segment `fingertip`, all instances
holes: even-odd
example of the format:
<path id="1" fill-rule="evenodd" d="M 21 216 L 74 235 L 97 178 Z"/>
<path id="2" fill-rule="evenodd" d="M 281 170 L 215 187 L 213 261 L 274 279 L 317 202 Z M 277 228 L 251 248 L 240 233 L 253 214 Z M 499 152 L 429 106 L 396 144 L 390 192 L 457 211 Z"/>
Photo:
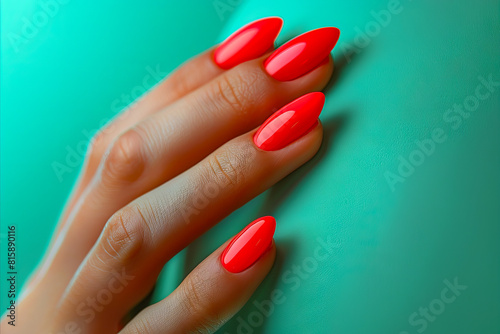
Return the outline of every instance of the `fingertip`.
<path id="1" fill-rule="evenodd" d="M 321 145 L 323 138 L 323 127 L 321 121 L 317 119 L 315 124 L 311 128 L 300 140 L 303 139 L 306 143 L 306 149 L 309 154 L 309 159 L 311 159 L 318 151 Z"/>
<path id="2" fill-rule="evenodd" d="M 251 267 L 262 258 L 264 254 L 268 252 L 270 246 L 272 246 L 274 233 L 276 228 L 276 222 L 273 216 L 264 216 L 253 221 L 234 237 L 221 254 L 220 260 L 225 270 L 234 274 L 243 272 Z"/>

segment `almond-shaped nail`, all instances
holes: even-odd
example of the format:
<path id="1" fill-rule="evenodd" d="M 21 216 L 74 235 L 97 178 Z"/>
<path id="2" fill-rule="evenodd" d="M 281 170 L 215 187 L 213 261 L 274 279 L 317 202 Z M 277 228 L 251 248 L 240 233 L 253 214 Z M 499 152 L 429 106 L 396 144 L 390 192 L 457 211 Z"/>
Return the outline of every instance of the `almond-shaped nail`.
<path id="1" fill-rule="evenodd" d="M 265 61 L 264 66 L 267 72 L 275 79 L 281 81 L 288 81 L 293 80 L 311 71 L 321 64 L 330 53 L 338 41 L 340 34 L 339 29 L 334 27 L 326 27 L 307 32 L 287 42 L 272 53 Z"/>
<path id="2" fill-rule="evenodd" d="M 271 151 L 280 150 L 304 135 L 315 125 L 324 105 L 325 97 L 323 93 L 319 92 L 314 92 L 302 96 L 286 105 L 269 117 L 261 127 L 256 132 L 253 139 L 256 146 L 265 151 Z"/>
<path id="3" fill-rule="evenodd" d="M 271 245 L 276 227 L 276 220 L 271 216 L 264 216 L 252 222 L 237 235 L 232 240 L 223 252 L 220 259 L 222 264 L 225 269 L 232 273 L 238 273 L 244 271 L 252 266 L 268 250 Z"/>
<path id="4" fill-rule="evenodd" d="M 274 45 L 274 42 L 280 31 L 284 21 L 278 17 L 270 17 L 255 21 L 243 27 L 234 33 L 221 44 L 214 52 L 214 60 L 217 65 L 223 69 L 229 69 L 243 62 L 260 57 Z"/>

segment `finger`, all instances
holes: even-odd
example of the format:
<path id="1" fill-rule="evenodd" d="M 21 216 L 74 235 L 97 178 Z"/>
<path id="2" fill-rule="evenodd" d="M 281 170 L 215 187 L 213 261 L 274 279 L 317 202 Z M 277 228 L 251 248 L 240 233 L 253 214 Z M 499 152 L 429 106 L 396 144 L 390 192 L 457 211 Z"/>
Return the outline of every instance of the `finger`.
<path id="1" fill-rule="evenodd" d="M 274 42 L 282 27 L 283 19 L 276 17 L 269 17 L 252 22 L 238 30 L 219 46 L 211 49 L 183 65 L 168 78 L 143 98 L 128 109 L 106 128 L 102 132 L 96 140 L 96 147 L 89 162 L 91 169 L 96 169 L 103 154 L 116 136 L 137 123 L 141 120 L 165 107 L 174 101 L 205 84 L 228 69 L 246 61 L 260 57 L 273 47 Z"/>
<path id="2" fill-rule="evenodd" d="M 229 242 L 227 242 L 213 253 L 194 269 L 174 292 L 162 301 L 148 307 L 141 312 L 120 332 L 121 334 L 144 333 L 152 334 L 157 333 L 213 333 L 241 309 L 270 270 L 275 259 L 275 247 L 272 239 L 276 224 L 273 217 L 263 217 L 256 220 L 249 225 Z"/>
<path id="3" fill-rule="evenodd" d="M 291 100 L 305 93 L 323 88 L 330 76 L 333 68 L 333 63 L 331 59 L 305 76 L 294 81 L 280 82 L 270 78 L 262 68 L 262 59 L 242 64 L 225 73 L 201 88 L 171 105 L 165 110 L 148 118 L 120 136 L 111 148 L 79 204 L 78 210 L 71 219 L 71 223 L 58 250 L 58 256 L 62 257 L 66 249 L 70 248 L 73 255 L 82 260 L 100 234 L 104 224 L 111 216 L 115 212 L 137 197 L 173 178 L 199 161 L 225 142 L 253 128 L 262 122 L 270 113 Z M 71 269 L 70 276 L 77 269 L 63 262 L 59 267 L 66 271 Z"/>
<path id="4" fill-rule="evenodd" d="M 112 145 L 106 157 L 101 164 L 89 191 L 89 197 L 106 199 L 94 204 L 90 198 L 91 205 L 85 206 L 85 217 L 92 217 L 92 221 L 102 221 L 128 202 L 172 178 L 193 165 L 225 142 L 257 126 L 273 111 L 297 97 L 309 92 L 322 89 L 330 78 L 333 68 L 333 62 L 330 53 L 338 38 L 338 28 L 324 28 L 307 33 L 298 37 L 301 43 L 289 47 L 294 53 L 298 52 L 296 46 L 305 50 L 294 58 L 282 47 L 266 59 L 263 57 L 243 63 L 222 74 L 208 83 L 172 104 L 161 112 L 153 114 L 122 134 Z M 272 68 L 274 73 L 293 72 L 294 80 L 277 81 L 269 72 L 268 68 Z M 281 70 L 275 62 L 282 62 L 287 58 L 278 54 L 287 54 L 293 59 Z M 312 70 L 313 64 L 317 66 L 312 71 L 300 72 L 302 66 Z M 101 225 L 94 229 L 94 238 L 100 230 Z M 323 41 L 318 47 L 317 42 L 320 36 Z M 311 56 L 314 61 L 307 60 L 307 56 Z"/>
<path id="5" fill-rule="evenodd" d="M 97 213 L 103 208 L 95 206 L 95 201 L 86 201 L 82 199 L 82 195 L 89 192 L 87 188 L 111 143 L 123 132 L 141 120 L 158 111 L 221 74 L 224 70 L 260 56 L 273 47 L 274 42 L 282 26 L 282 19 L 274 17 L 258 20 L 247 25 L 231 36 L 219 46 L 204 53 L 191 60 L 177 70 L 145 96 L 123 112 L 101 131 L 96 136 L 91 142 L 91 146 L 87 155 L 82 174 L 80 178 L 63 215 L 55 237 L 51 244 L 51 250 L 45 258 L 45 266 L 40 269 L 37 277 L 41 278 L 46 277 L 48 281 L 53 281 L 46 272 L 64 272 L 68 274 L 57 277 L 64 287 L 64 277 L 69 280 L 76 267 L 66 262 L 58 265 L 54 265 L 55 257 L 60 251 L 60 240 L 69 234 L 65 224 L 78 220 L 77 216 L 79 212 L 87 212 L 88 207 L 95 208 Z M 127 151 L 135 148 L 126 144 L 128 140 L 124 138 L 117 143 L 111 153 L 110 164 L 115 165 L 116 157 L 127 165 Z M 92 220 L 101 219 L 101 227 L 113 212 L 138 195 L 134 195 L 125 200 L 117 201 L 115 206 L 107 206 L 101 217 L 88 217 Z M 81 252 L 66 251 L 66 254 L 77 253 L 81 256 L 74 258 L 74 263 L 79 263 L 97 237 L 96 230 L 94 234 L 90 233 L 90 238 L 84 241 L 84 246 Z M 35 279 L 34 284 L 44 284 Z M 57 297 L 57 292 L 51 295 Z M 136 190 L 136 194 L 143 193 Z M 104 197 L 108 194 L 99 194 Z M 91 195 L 94 199 L 98 196 Z"/>
<path id="6" fill-rule="evenodd" d="M 178 175 L 230 139 L 253 128 L 262 122 L 269 114 L 294 98 L 311 91 L 322 89 L 328 81 L 333 70 L 333 61 L 330 56 L 327 61 L 311 72 L 294 81 L 280 82 L 268 76 L 262 67 L 263 59 L 249 61 L 232 69 L 185 97 L 177 101 L 162 112 L 153 115 L 119 137 L 112 146 L 94 179 L 80 200 L 68 224 L 59 236 L 60 243 L 52 249 L 46 267 L 46 271 L 58 272 L 58 279 L 69 281 L 76 270 L 75 260 L 82 261 L 97 239 L 106 221 L 118 210 L 134 199 Z M 242 102 L 235 104 L 227 96 L 235 92 L 234 98 Z"/>
<path id="7" fill-rule="evenodd" d="M 159 84 L 150 92 L 132 105 L 128 107 L 103 129 L 98 134 L 92 141 L 92 147 L 85 163 L 84 173 L 75 192 L 74 199 L 68 207 L 72 207 L 93 176 L 104 154 L 110 145 L 116 138 L 120 134 L 148 116 L 158 111 L 221 74 L 225 70 L 244 62 L 261 56 L 273 47 L 274 42 L 280 31 L 283 23 L 282 19 L 278 17 L 268 17 L 250 23 L 238 30 L 219 46 L 209 50 L 189 61 L 174 72 L 165 80 Z M 143 81 L 151 80 L 149 73 Z"/>
<path id="8" fill-rule="evenodd" d="M 103 311 L 96 315 L 96 323 L 117 321 L 151 290 L 164 263 L 212 226 L 233 211 L 280 180 L 311 158 L 317 151 L 321 143 L 322 129 L 317 119 L 324 100 L 323 93 L 311 93 L 277 111 L 258 131 L 252 131 L 230 141 L 198 164 L 165 184 L 139 198 L 117 212 L 108 222 L 97 242 L 74 277 L 61 302 L 60 310 L 66 317 L 74 318 L 75 308 L 89 296 L 96 296 L 117 273 L 126 272 L 128 276 L 134 277 L 117 297 Z M 270 135 L 270 128 L 276 135 Z"/>
<path id="9" fill-rule="evenodd" d="M 84 163 L 83 172 L 65 214 L 66 218 L 85 188 L 91 180 L 101 161 L 104 154 L 113 140 L 121 133 L 148 116 L 160 110 L 176 100 L 182 97 L 211 80 L 224 71 L 213 62 L 213 50 L 211 49 L 190 60 L 157 85 L 149 92 L 137 101 L 128 106 L 102 129 L 91 139 L 89 150 Z"/>
<path id="10" fill-rule="evenodd" d="M 51 243 L 50 247 L 52 251 L 48 253 L 43 262 L 49 264 L 58 250 L 53 248 L 58 245 L 57 239 L 64 237 L 60 234 L 65 224 L 72 220 L 72 216 L 80 205 L 81 198 L 98 168 L 106 151 L 114 140 L 124 131 L 148 116 L 158 111 L 219 75 L 224 71 L 213 62 L 213 48 L 199 55 L 182 66 L 154 88 L 150 92 L 120 113 L 91 139 L 87 154 L 83 165 L 82 172 L 77 181 L 74 189 L 63 213 Z M 41 268 L 30 285 L 40 284 L 39 279 L 43 278 L 48 271 L 48 267 Z"/>

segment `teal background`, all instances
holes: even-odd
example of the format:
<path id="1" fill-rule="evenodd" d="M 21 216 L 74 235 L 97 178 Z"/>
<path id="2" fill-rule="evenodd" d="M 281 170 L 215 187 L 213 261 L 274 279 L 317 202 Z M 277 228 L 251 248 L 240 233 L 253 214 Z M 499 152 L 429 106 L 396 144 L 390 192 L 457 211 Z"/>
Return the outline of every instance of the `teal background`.
<path id="1" fill-rule="evenodd" d="M 390 22 L 364 39 L 365 27 L 376 27 L 373 13 L 387 8 L 389 0 L 355 1 L 227 0 L 213 1 L 105 1 L 97 3 L 69 0 L 30 37 L 13 44 L 13 35 L 22 36 L 23 19 L 32 20 L 47 1 L 5 1 L 1 2 L 2 41 L 1 52 L 1 203 L 2 239 L 9 223 L 18 226 L 18 270 L 23 281 L 39 261 L 81 165 L 81 150 L 89 134 L 126 105 L 121 100 L 122 94 L 136 94 L 150 87 L 141 87 L 143 79 L 152 68 L 167 73 L 196 54 L 227 37 L 233 30 L 256 18 L 277 14 L 286 20 L 278 44 L 312 28 L 334 25 L 343 33 L 333 53 L 336 64 L 335 75 L 326 90 L 327 100 L 321 119 L 325 126 L 324 143 L 316 158 L 216 226 L 168 264 L 153 298 L 157 301 L 169 293 L 196 264 L 249 222 L 250 218 L 272 213 L 278 220 L 276 236 L 278 255 L 274 268 L 245 308 L 219 332 L 238 333 L 244 321 L 253 333 L 500 333 L 500 86 L 455 129 L 442 118 L 449 109 L 474 95 L 480 76 L 500 81 L 500 1 L 463 1 L 401 0 L 401 12 L 392 16 Z M 432 136 L 433 130 L 441 128 L 447 137 L 407 178 L 392 189 L 385 177 L 387 171 L 397 173 L 400 156 L 407 160 L 419 146 L 415 142 Z M 409 321 L 409 316 L 439 299 L 446 280 L 455 280 L 468 287 L 424 328 Z M 274 304 L 272 314 L 260 320 L 255 302 L 267 301 L 275 288 L 283 293 L 282 303 Z M 334 251 L 323 261 L 313 261 L 318 237 L 335 243 Z M 71 170 L 59 179 L 53 169 L 53 162 L 66 163 L 69 151 L 74 151 Z M 291 270 L 304 267 L 302 279 Z"/>

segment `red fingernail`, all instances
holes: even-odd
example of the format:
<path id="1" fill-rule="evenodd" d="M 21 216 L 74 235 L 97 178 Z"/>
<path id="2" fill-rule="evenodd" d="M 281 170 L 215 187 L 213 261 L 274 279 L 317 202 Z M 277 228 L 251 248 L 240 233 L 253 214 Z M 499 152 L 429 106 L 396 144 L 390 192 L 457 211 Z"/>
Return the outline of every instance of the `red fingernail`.
<path id="1" fill-rule="evenodd" d="M 223 69 L 229 69 L 241 63 L 261 56 L 273 46 L 274 42 L 280 31 L 283 23 L 282 19 L 278 17 L 270 17 L 255 21 L 245 26 L 234 33 L 217 48 L 214 52 L 214 60 L 217 65 Z"/>
<path id="2" fill-rule="evenodd" d="M 276 226 L 276 220 L 271 216 L 266 216 L 256 220 L 251 223 L 237 235 L 232 240 L 221 255 L 221 262 L 225 269 L 233 273 L 239 273 L 249 268 L 268 250 L 271 245 Z"/>
<path id="3" fill-rule="evenodd" d="M 254 135 L 254 143 L 261 149 L 268 151 L 273 151 L 281 149 L 293 142 L 305 134 L 315 125 L 324 105 L 325 97 L 323 93 L 319 92 L 314 92 L 302 96 L 288 104 L 276 112 L 269 118 L 265 122 Z"/>
<path id="4" fill-rule="evenodd" d="M 309 72 L 321 64 L 323 60 L 327 57 L 338 41 L 340 33 L 339 29 L 332 27 L 327 27 L 310 31 L 294 38 L 280 47 L 269 56 L 264 64 L 266 71 L 275 79 L 281 81 L 287 81 L 295 79 Z"/>

